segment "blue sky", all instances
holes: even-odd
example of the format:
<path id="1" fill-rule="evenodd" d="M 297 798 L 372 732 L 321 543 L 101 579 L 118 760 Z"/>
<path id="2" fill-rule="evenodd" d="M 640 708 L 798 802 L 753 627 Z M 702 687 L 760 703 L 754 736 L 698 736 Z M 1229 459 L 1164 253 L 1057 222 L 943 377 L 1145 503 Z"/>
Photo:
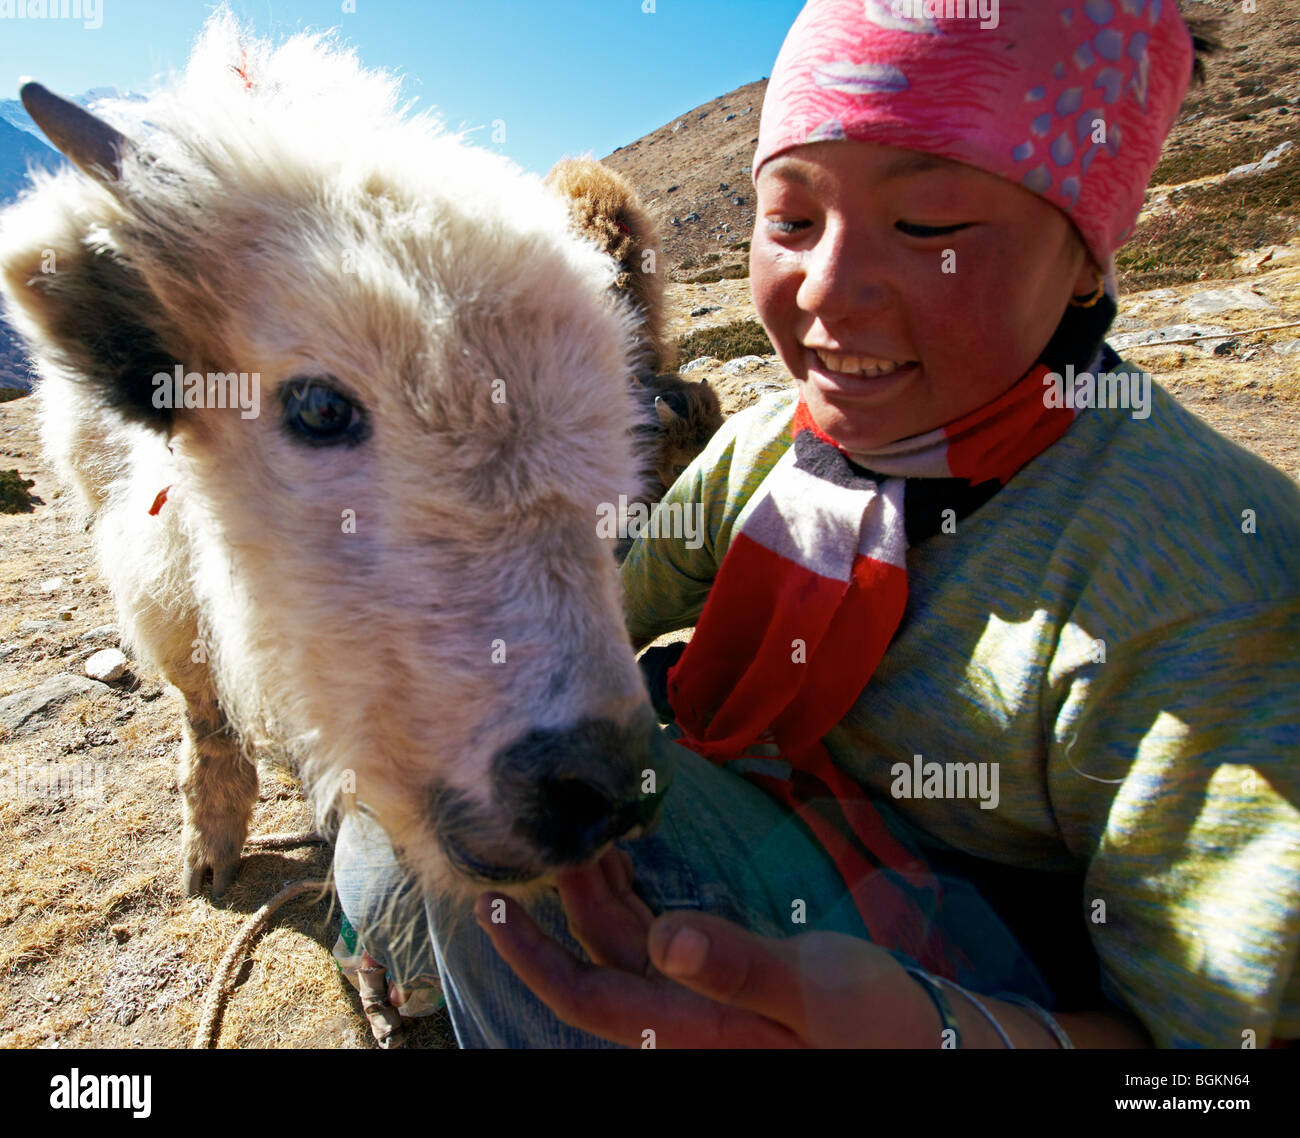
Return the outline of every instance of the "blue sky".
<path id="1" fill-rule="evenodd" d="M 695 106 L 769 74 L 783 38 L 804 0 L 232 0 L 230 7 L 261 35 L 337 27 L 369 66 L 396 70 L 408 77 L 407 94 L 438 108 L 450 126 L 484 126 L 477 138 L 489 145 L 494 120 L 505 122 L 505 139 L 500 148 L 525 167 L 542 174 L 562 155 L 592 151 L 598 158 L 662 125 Z M 195 0 L 62 0 L 98 16 L 99 27 L 86 27 L 87 19 L 0 18 L 0 98 L 15 98 L 19 76 L 28 75 L 67 95 L 104 85 L 147 92 L 170 69 L 184 65 L 190 43 L 213 5 Z M 20 12 L 35 0 L 0 0 L 0 13 Z"/>

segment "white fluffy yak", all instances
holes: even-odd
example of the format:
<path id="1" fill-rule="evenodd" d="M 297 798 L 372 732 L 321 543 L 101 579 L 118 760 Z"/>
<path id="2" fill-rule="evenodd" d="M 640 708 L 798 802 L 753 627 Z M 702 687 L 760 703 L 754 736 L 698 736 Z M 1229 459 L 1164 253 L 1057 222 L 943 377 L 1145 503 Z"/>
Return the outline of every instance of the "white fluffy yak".
<path id="1" fill-rule="evenodd" d="M 128 645 L 182 692 L 188 709 L 178 777 L 184 800 L 183 887 L 195 894 L 211 869 L 215 901 L 234 879 L 258 785 L 252 749 L 270 739 L 298 761 L 322 818 L 360 803 L 372 810 L 427 889 L 468 891 L 486 881 L 521 888 L 647 824 L 664 789 L 663 749 L 625 629 L 612 545 L 597 536 L 597 506 L 640 489 L 630 442 L 629 355 L 633 318 L 611 299 L 612 263 L 569 232 L 565 203 L 514 165 L 397 106 L 397 83 L 320 36 L 298 35 L 278 47 L 247 39 L 226 11 L 206 26 L 184 75 L 116 130 L 33 83 L 22 91 L 33 118 L 78 168 L 43 177 L 0 221 L 0 288 L 39 368 L 38 401 L 47 456 L 85 509 Z"/>

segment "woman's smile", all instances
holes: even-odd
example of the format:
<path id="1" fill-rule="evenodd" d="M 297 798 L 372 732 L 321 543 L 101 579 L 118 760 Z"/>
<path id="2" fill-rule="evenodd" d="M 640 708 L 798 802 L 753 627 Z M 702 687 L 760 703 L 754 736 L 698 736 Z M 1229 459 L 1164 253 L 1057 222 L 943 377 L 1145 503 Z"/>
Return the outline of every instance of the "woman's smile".
<path id="1" fill-rule="evenodd" d="M 903 390 L 920 372 L 920 364 L 914 361 L 903 362 L 879 360 L 873 357 L 838 355 L 805 346 L 806 375 L 808 382 L 816 386 L 828 402 L 850 401 L 858 405 L 891 401 L 899 397 Z"/>

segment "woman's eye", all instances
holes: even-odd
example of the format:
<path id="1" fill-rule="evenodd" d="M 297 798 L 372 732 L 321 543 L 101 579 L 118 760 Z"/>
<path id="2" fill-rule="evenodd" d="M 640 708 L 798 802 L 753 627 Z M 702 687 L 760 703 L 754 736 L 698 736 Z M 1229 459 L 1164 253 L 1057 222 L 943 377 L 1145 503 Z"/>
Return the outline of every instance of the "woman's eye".
<path id="1" fill-rule="evenodd" d="M 953 233 L 968 227 L 970 223 L 963 223 L 944 226 L 928 226 L 900 221 L 896 223 L 896 228 L 908 235 L 919 238 L 942 236 Z"/>
<path id="2" fill-rule="evenodd" d="M 305 439 L 316 443 L 358 442 L 362 418 L 360 411 L 348 398 L 335 390 L 308 379 L 287 383 L 282 393 L 285 424 Z"/>
<path id="3" fill-rule="evenodd" d="M 811 223 L 805 220 L 797 221 L 791 221 L 780 219 L 769 219 L 768 223 L 770 227 L 780 234 L 789 235 L 808 227 Z"/>

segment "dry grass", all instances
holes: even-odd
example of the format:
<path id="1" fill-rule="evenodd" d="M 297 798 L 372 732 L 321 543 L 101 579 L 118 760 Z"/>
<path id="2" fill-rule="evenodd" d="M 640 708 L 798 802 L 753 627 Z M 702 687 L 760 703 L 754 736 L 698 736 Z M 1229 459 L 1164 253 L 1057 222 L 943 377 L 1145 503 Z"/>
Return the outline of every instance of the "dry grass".
<path id="1" fill-rule="evenodd" d="M 1164 156 L 1151 177 L 1151 187 L 1157 192 L 1162 187 L 1180 185 L 1227 172 L 1237 166 L 1258 160 L 1283 141 L 1295 138 L 1298 129 L 1287 121 L 1259 136 L 1209 144 L 1190 140 L 1178 151 Z"/>
<path id="2" fill-rule="evenodd" d="M 704 284 L 727 280 L 747 279 L 750 274 L 748 263 L 734 263 L 727 265 L 709 269 L 689 275 L 678 275 L 677 279 L 684 283 Z"/>
<path id="3" fill-rule="evenodd" d="M 755 318 L 730 322 L 719 327 L 702 329 L 681 337 L 678 342 L 679 360 L 683 365 L 694 359 L 709 356 L 724 361 L 748 355 L 769 355 L 775 353 L 770 340 L 762 326 Z"/>
<path id="4" fill-rule="evenodd" d="M 1246 250 L 1273 245 L 1284 245 L 1300 231 L 1300 148 L 1293 148 L 1273 171 L 1225 181 L 1212 181 L 1182 189 L 1175 202 L 1145 214 L 1132 240 L 1117 253 L 1116 261 L 1124 291 L 1136 291 L 1232 275 L 1235 259 Z"/>

